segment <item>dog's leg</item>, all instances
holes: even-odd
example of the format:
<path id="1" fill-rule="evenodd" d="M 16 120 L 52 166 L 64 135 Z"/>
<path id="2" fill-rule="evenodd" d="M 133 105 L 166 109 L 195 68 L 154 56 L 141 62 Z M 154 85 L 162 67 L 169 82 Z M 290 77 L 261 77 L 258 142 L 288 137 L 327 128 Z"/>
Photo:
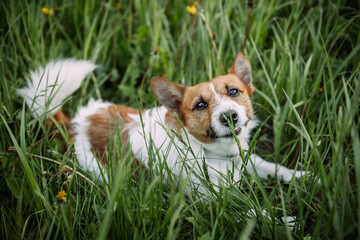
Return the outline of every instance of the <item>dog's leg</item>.
<path id="1" fill-rule="evenodd" d="M 303 176 L 305 176 L 306 173 L 309 174 L 309 172 L 292 170 L 280 165 L 280 164 L 271 163 L 264 160 L 260 157 L 254 154 L 249 158 L 249 160 L 247 166 L 247 171 L 250 173 L 254 173 L 256 172 L 258 176 L 262 179 L 265 179 L 269 177 L 277 176 L 281 179 L 286 182 L 289 182 L 292 178 L 294 176 L 297 178 Z"/>
<path id="2" fill-rule="evenodd" d="M 282 216 L 280 222 L 278 218 L 277 221 L 279 223 L 281 223 L 281 221 L 286 225 L 292 230 L 294 230 L 294 229 L 296 222 L 297 219 L 296 216 Z M 260 217 L 262 216 L 258 216 L 257 211 L 256 213 L 255 209 L 251 209 L 245 214 L 250 218 L 255 218 Z M 261 215 L 267 217 L 269 221 L 270 220 L 272 219 L 270 214 L 269 213 L 269 212 L 264 209 L 263 208 Z"/>

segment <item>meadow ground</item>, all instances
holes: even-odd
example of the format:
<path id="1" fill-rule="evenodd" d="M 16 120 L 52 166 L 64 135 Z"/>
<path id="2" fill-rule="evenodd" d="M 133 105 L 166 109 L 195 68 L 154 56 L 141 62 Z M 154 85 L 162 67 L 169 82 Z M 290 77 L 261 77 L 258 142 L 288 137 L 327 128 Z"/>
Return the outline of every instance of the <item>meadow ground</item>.
<path id="1" fill-rule="evenodd" d="M 109 184 L 102 185 L 95 182 L 77 165 L 72 143 L 63 127 L 58 125 L 57 131 L 67 138 L 67 148 L 62 148 L 60 143 L 44 124 L 46 116 L 34 119 L 16 92 L 17 88 L 23 87 L 30 71 L 54 59 L 72 57 L 91 60 L 100 66 L 62 107 L 72 117 L 78 106 L 86 103 L 92 97 L 136 107 L 154 107 L 156 102 L 149 85 L 149 77 L 165 75 L 170 81 L 190 85 L 208 80 L 225 72 L 237 52 L 241 51 L 245 37 L 250 3 L 244 0 L 200 1 L 192 8 L 198 12 L 190 15 L 185 7 L 193 5 L 191 1 L 132 0 L 128 1 L 17 1 L 3 0 L 0 4 L 0 186 L 0 239 L 108 239 L 262 239 L 350 239 L 360 235 L 360 185 L 359 94 L 360 36 L 360 1 L 295 1 L 259 0 L 252 6 L 250 25 L 244 53 L 252 63 L 255 92 L 252 98 L 260 126 L 255 130 L 252 144 L 256 153 L 268 160 L 293 168 L 312 170 L 313 177 L 293 181 L 287 185 L 276 179 L 261 181 L 256 177 L 245 174 L 240 183 L 227 180 L 228 186 L 215 193 L 204 177 L 204 186 L 210 191 L 205 202 L 197 191 L 189 195 L 184 194 L 184 184 L 177 185 L 175 179 L 165 181 L 162 174 L 156 174 L 167 170 L 156 153 L 150 153 L 154 164 L 145 180 L 143 170 L 137 177 L 134 185 L 130 167 L 122 163 L 132 161 L 131 155 L 121 157 L 120 147 L 113 146 L 107 171 L 110 177 Z M 281 216 L 297 216 L 293 230 L 281 223 Z M 258 213 L 256 218 L 246 213 L 251 209 Z M 264 210 L 268 211 L 268 216 L 260 214 Z M 120 157 L 122 164 L 114 164 Z"/>

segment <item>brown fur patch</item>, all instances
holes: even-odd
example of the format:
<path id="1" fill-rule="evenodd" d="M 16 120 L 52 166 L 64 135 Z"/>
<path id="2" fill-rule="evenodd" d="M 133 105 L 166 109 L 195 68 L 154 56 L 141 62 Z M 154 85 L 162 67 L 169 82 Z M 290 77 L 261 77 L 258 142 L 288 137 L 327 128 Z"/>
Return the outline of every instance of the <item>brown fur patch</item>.
<path id="1" fill-rule="evenodd" d="M 121 134 L 122 146 L 123 150 L 127 150 L 128 136 L 128 131 L 124 126 L 132 121 L 128 114 L 138 114 L 138 110 L 124 106 L 116 105 L 106 108 L 102 108 L 99 112 L 88 117 L 90 123 L 87 134 L 90 140 L 91 147 L 103 164 L 107 164 L 105 153 L 107 144 L 112 142 L 113 138 L 117 133 L 118 129 L 122 130 Z"/>
<path id="2" fill-rule="evenodd" d="M 125 125 L 132 122 L 132 120 L 128 114 L 138 114 L 138 110 L 124 106 L 117 105 L 102 109 L 99 112 L 88 117 L 90 123 L 88 131 L 88 134 L 93 151 L 101 161 L 102 164 L 107 164 L 105 152 L 106 150 L 106 145 L 113 140 L 113 136 L 116 134 L 118 129 L 123 130 L 121 133 L 122 143 L 122 148 L 126 151 L 128 147 L 128 130 L 124 129 Z M 70 137 L 73 137 L 73 130 L 69 119 L 61 110 L 53 115 L 57 122 L 66 127 L 66 128 L 69 133 Z M 135 159 L 131 166 L 131 168 L 133 173 L 132 177 L 134 181 L 139 178 L 138 169 L 145 169 L 147 175 L 146 169 L 139 160 Z M 51 119 L 47 119 L 47 124 L 51 127 L 52 131 L 54 131 L 56 126 Z M 65 142 L 60 133 L 55 136 L 62 140 L 64 146 L 66 146 Z M 126 152 L 123 152 L 124 155 Z"/>
<path id="3" fill-rule="evenodd" d="M 113 138 L 118 132 L 116 131 L 120 130 L 121 138 L 122 150 L 122 154 L 125 155 L 128 149 L 128 132 L 130 130 L 125 127 L 133 121 L 129 116 L 129 114 L 139 114 L 138 110 L 124 106 L 119 105 L 115 105 L 107 108 L 102 109 L 99 112 L 88 117 L 90 124 L 88 130 L 88 134 L 93 151 L 101 161 L 102 164 L 107 164 L 106 148 L 107 144 L 113 144 Z M 147 170 L 146 168 L 139 160 L 135 159 L 131 165 L 132 173 L 132 179 L 136 182 L 139 178 L 139 169 L 145 169 L 145 177 L 147 177 Z"/>
<path id="4" fill-rule="evenodd" d="M 192 87 L 187 88 L 184 96 L 183 103 L 181 109 L 181 114 L 183 117 L 183 123 L 186 128 L 189 132 L 192 135 L 200 141 L 204 143 L 212 143 L 215 139 L 211 138 L 209 134 L 211 127 L 211 116 L 212 110 L 215 105 L 215 100 L 211 92 L 208 82 L 204 82 Z M 204 101 L 208 104 L 208 108 L 204 110 L 194 110 L 195 106 L 200 100 Z"/>

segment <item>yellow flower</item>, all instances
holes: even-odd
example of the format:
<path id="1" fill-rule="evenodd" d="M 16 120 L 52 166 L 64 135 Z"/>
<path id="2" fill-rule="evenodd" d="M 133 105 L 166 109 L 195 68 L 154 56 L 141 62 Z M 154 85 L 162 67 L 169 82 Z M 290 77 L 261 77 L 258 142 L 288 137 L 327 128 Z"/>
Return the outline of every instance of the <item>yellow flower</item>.
<path id="1" fill-rule="evenodd" d="M 66 175 L 65 174 L 67 173 L 67 169 L 65 167 L 62 172 L 61 170 L 62 166 L 60 163 L 59 168 L 59 170 L 58 170 L 60 174 Z"/>
<path id="2" fill-rule="evenodd" d="M 166 74 L 162 74 L 162 77 L 165 78 L 166 78 Z"/>
<path id="3" fill-rule="evenodd" d="M 61 202 L 66 201 L 66 195 L 67 195 L 65 191 L 66 190 L 61 190 L 63 191 L 58 192 L 57 197 L 58 202 Z"/>
<path id="4" fill-rule="evenodd" d="M 216 35 L 216 33 L 214 32 L 212 32 L 212 39 L 215 39 Z"/>
<path id="5" fill-rule="evenodd" d="M 193 6 L 187 6 L 186 9 L 189 14 L 193 15 L 197 13 L 197 9 L 195 5 L 191 5 Z"/>
<path id="6" fill-rule="evenodd" d="M 119 11 L 122 7 L 121 3 L 117 3 L 116 6 L 116 7 Z"/>
<path id="7" fill-rule="evenodd" d="M 157 55 L 159 51 L 159 47 L 157 45 L 155 48 L 154 55 Z"/>
<path id="8" fill-rule="evenodd" d="M 45 7 L 43 8 L 42 9 L 42 13 L 46 15 L 53 15 L 53 11 L 50 9 Z"/>
<path id="9" fill-rule="evenodd" d="M 318 90 L 319 92 L 323 92 L 323 88 L 319 87 Z"/>
<path id="10" fill-rule="evenodd" d="M 197 6 L 198 4 L 198 2 L 196 0 L 193 4 L 193 6 Z"/>
<path id="11" fill-rule="evenodd" d="M 70 141 L 71 144 L 74 140 L 74 137 L 72 137 L 69 139 Z"/>
<path id="12" fill-rule="evenodd" d="M 8 149 L 8 151 L 14 151 L 15 150 L 14 146 L 9 146 Z"/>
<path id="13" fill-rule="evenodd" d="M 62 120 L 60 120 L 57 122 L 61 125 L 63 123 Z"/>

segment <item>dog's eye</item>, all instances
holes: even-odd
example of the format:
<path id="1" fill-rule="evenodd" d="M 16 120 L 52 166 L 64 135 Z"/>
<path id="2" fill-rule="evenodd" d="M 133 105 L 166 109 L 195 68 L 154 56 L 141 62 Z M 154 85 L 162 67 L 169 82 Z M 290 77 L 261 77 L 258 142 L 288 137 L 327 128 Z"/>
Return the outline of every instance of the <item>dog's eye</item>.
<path id="1" fill-rule="evenodd" d="M 237 89 L 233 88 L 228 90 L 228 94 L 230 97 L 234 97 L 238 96 L 241 91 Z"/>
<path id="2" fill-rule="evenodd" d="M 208 106 L 208 104 L 207 103 L 203 101 L 199 101 L 195 106 L 194 109 L 197 110 L 202 110 L 207 108 Z"/>

